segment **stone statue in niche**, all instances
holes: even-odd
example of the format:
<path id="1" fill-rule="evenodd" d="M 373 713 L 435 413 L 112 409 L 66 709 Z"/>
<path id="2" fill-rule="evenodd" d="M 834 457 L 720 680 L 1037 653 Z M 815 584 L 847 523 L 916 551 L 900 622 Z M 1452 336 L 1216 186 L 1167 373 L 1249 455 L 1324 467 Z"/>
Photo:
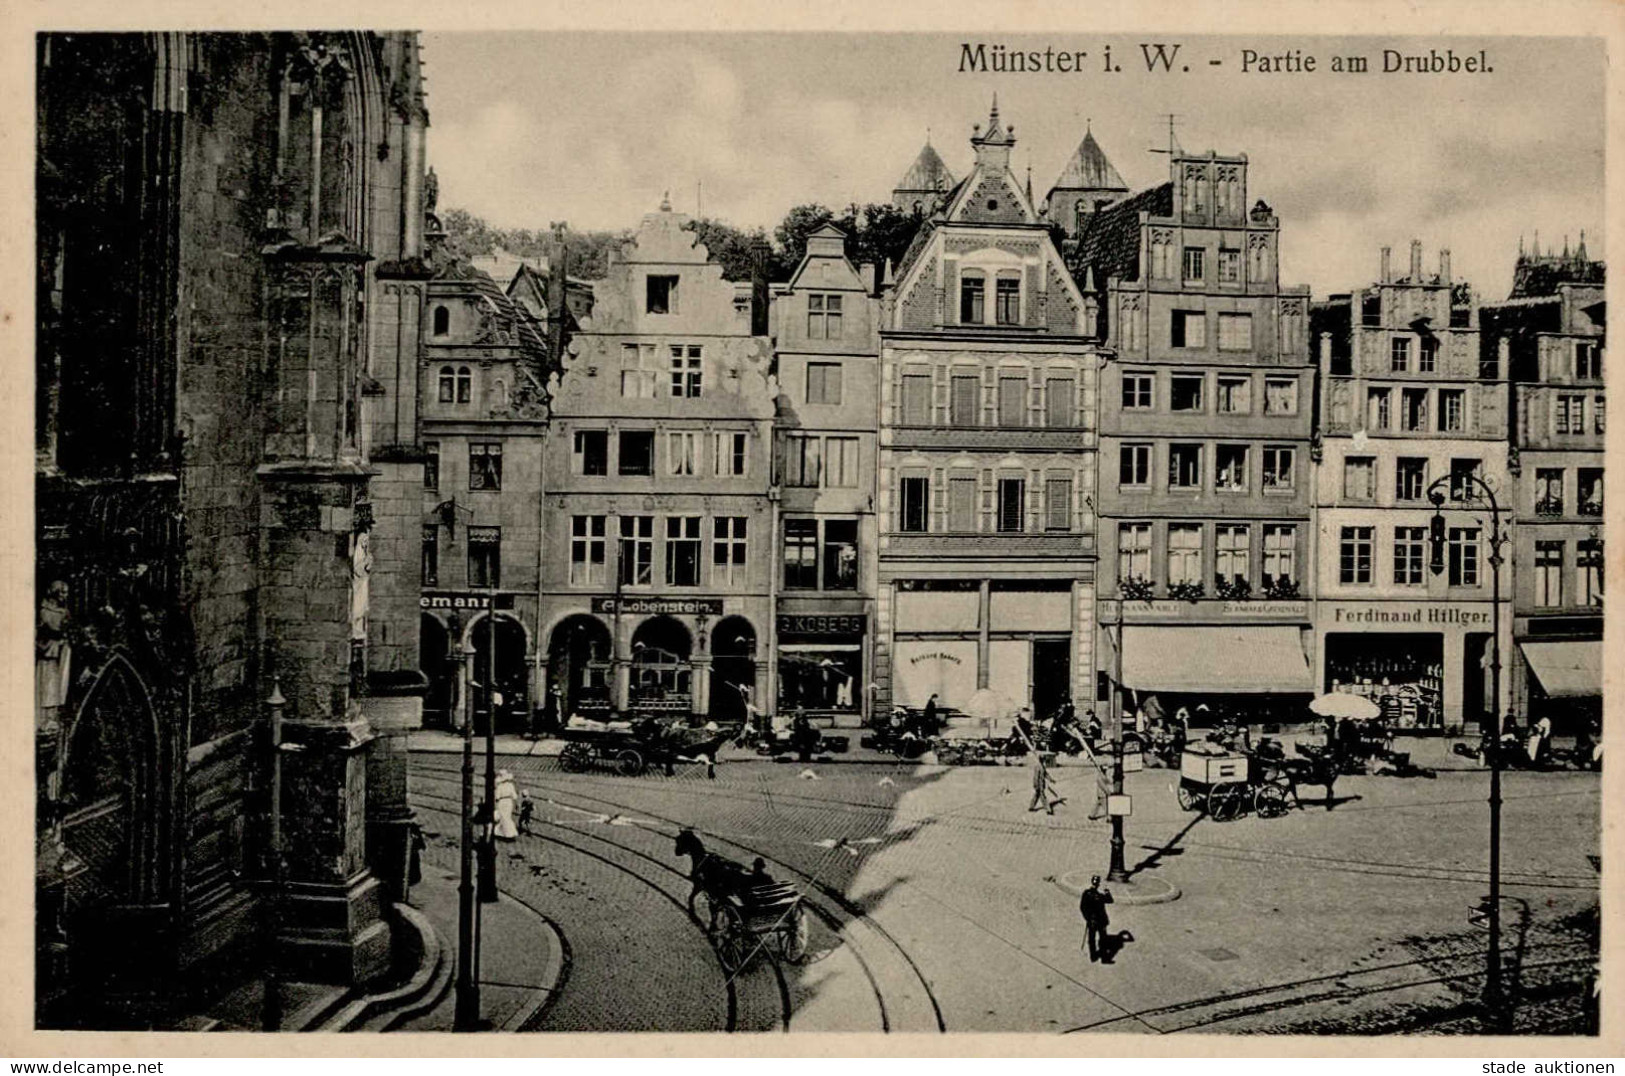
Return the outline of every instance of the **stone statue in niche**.
<path id="1" fill-rule="evenodd" d="M 72 646 L 68 638 L 69 610 L 69 589 L 66 581 L 58 579 L 51 583 L 39 605 L 36 632 L 36 718 L 38 731 L 54 731 L 60 727 L 59 714 L 66 701 L 72 673 Z"/>
<path id="2" fill-rule="evenodd" d="M 351 546 L 351 574 L 350 637 L 353 642 L 364 642 L 367 637 L 370 596 L 370 575 L 373 565 L 373 558 L 370 549 L 370 532 L 363 530 L 352 535 Z"/>

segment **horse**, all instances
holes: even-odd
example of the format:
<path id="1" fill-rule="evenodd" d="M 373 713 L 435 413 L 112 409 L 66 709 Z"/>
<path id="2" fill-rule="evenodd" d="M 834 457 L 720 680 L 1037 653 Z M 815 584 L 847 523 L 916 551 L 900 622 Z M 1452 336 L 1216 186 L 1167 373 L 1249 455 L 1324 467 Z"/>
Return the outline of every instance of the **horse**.
<path id="1" fill-rule="evenodd" d="M 716 853 L 707 851 L 698 835 L 690 828 L 685 827 L 675 836 L 674 855 L 692 859 L 689 876 L 693 886 L 688 899 L 689 910 L 698 919 L 697 898 L 705 894 L 712 907 L 711 919 L 714 926 L 716 903 L 736 894 L 749 885 L 749 873 L 743 865 Z"/>

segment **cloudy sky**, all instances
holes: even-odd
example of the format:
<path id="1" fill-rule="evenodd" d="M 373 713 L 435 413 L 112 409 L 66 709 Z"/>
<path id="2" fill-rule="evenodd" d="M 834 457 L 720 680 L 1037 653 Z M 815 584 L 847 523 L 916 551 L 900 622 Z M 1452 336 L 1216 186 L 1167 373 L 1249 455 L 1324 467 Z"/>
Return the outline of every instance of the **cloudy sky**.
<path id="1" fill-rule="evenodd" d="M 629 228 L 669 190 L 676 209 L 723 218 L 739 226 L 774 225 L 793 204 L 883 201 L 928 136 L 957 176 L 969 168 L 971 124 L 985 121 L 995 91 L 1004 121 L 1015 126 L 1017 174 L 1031 166 L 1035 192 L 1041 199 L 1082 137 L 1086 123 L 1131 187 L 1139 189 L 1165 180 L 1166 113 L 1178 115 L 1177 137 L 1184 149 L 1248 154 L 1251 198 L 1267 200 L 1283 219 L 1282 281 L 1311 284 L 1317 296 L 1362 285 L 1376 277 L 1379 246 L 1390 244 L 1400 265 L 1412 237 L 1423 242 L 1430 271 L 1441 246 L 1452 249 L 1454 271 L 1492 299 L 1506 294 L 1520 235 L 1559 245 L 1584 231 L 1593 258 L 1603 251 L 1604 55 L 1600 40 L 1508 38 L 1468 39 L 1130 37 L 1065 34 L 968 38 L 1013 48 L 1088 52 L 1082 74 L 961 73 L 961 35 L 427 33 L 423 44 L 432 118 L 429 157 L 440 179 L 440 206 L 466 208 L 499 226 L 541 228 L 562 219 L 579 229 Z M 1414 54 L 1448 45 L 1460 56 L 1487 50 L 1493 73 L 1481 75 L 1332 74 L 1332 56 L 1365 55 L 1379 69 L 1384 47 Z M 1296 49 L 1319 60 L 1315 74 L 1242 73 L 1243 48 L 1279 54 Z M 1147 73 L 1139 45 L 1150 40 L 1182 45 L 1174 73 Z M 1121 73 L 1101 71 L 1106 45 Z"/>

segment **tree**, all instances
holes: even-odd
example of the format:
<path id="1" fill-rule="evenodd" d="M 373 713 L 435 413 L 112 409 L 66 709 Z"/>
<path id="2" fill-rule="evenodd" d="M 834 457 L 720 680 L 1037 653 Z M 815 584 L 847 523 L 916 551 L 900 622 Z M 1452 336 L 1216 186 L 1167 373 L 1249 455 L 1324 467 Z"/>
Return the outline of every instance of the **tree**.
<path id="1" fill-rule="evenodd" d="M 724 280 L 744 281 L 752 279 L 756 247 L 763 244 L 769 247 L 767 271 L 770 279 L 782 279 L 777 272 L 777 259 L 762 227 L 745 232 L 723 221 L 710 218 L 700 218 L 684 226 L 696 234 L 696 241 L 705 245 L 711 259 L 722 266 Z"/>

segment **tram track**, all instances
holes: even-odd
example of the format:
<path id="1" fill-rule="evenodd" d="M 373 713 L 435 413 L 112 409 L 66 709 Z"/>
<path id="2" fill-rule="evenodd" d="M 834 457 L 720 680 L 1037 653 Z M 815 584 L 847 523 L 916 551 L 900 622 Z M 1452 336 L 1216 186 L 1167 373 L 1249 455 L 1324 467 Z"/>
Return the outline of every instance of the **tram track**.
<path id="1" fill-rule="evenodd" d="M 887 951 L 907 969 L 887 977 L 895 981 L 899 973 L 913 980 L 929 1005 L 931 1025 L 939 1032 L 947 1030 L 941 1006 L 930 983 L 908 950 L 883 926 L 814 871 L 807 871 L 761 848 L 724 835 L 706 832 L 705 839 L 726 845 L 748 856 L 760 857 L 779 872 L 801 878 L 814 893 L 803 892 L 803 905 L 836 936 L 841 939 L 864 977 L 877 1009 L 882 1032 L 926 1029 L 899 1025 L 894 998 L 891 1004 L 875 967 L 876 949 Z M 618 800 L 552 784 L 542 784 L 536 779 L 542 775 L 531 773 L 528 780 L 533 791 L 545 791 L 554 802 L 568 807 L 571 800 L 599 805 L 666 824 L 674 832 L 689 822 Z M 686 875 L 660 860 L 601 835 L 576 831 L 645 859 L 687 880 Z M 449 768 L 413 766 L 413 779 L 425 778 L 432 772 L 435 779 L 450 783 L 459 772 Z M 858 937 L 853 934 L 872 934 L 872 944 Z"/>

